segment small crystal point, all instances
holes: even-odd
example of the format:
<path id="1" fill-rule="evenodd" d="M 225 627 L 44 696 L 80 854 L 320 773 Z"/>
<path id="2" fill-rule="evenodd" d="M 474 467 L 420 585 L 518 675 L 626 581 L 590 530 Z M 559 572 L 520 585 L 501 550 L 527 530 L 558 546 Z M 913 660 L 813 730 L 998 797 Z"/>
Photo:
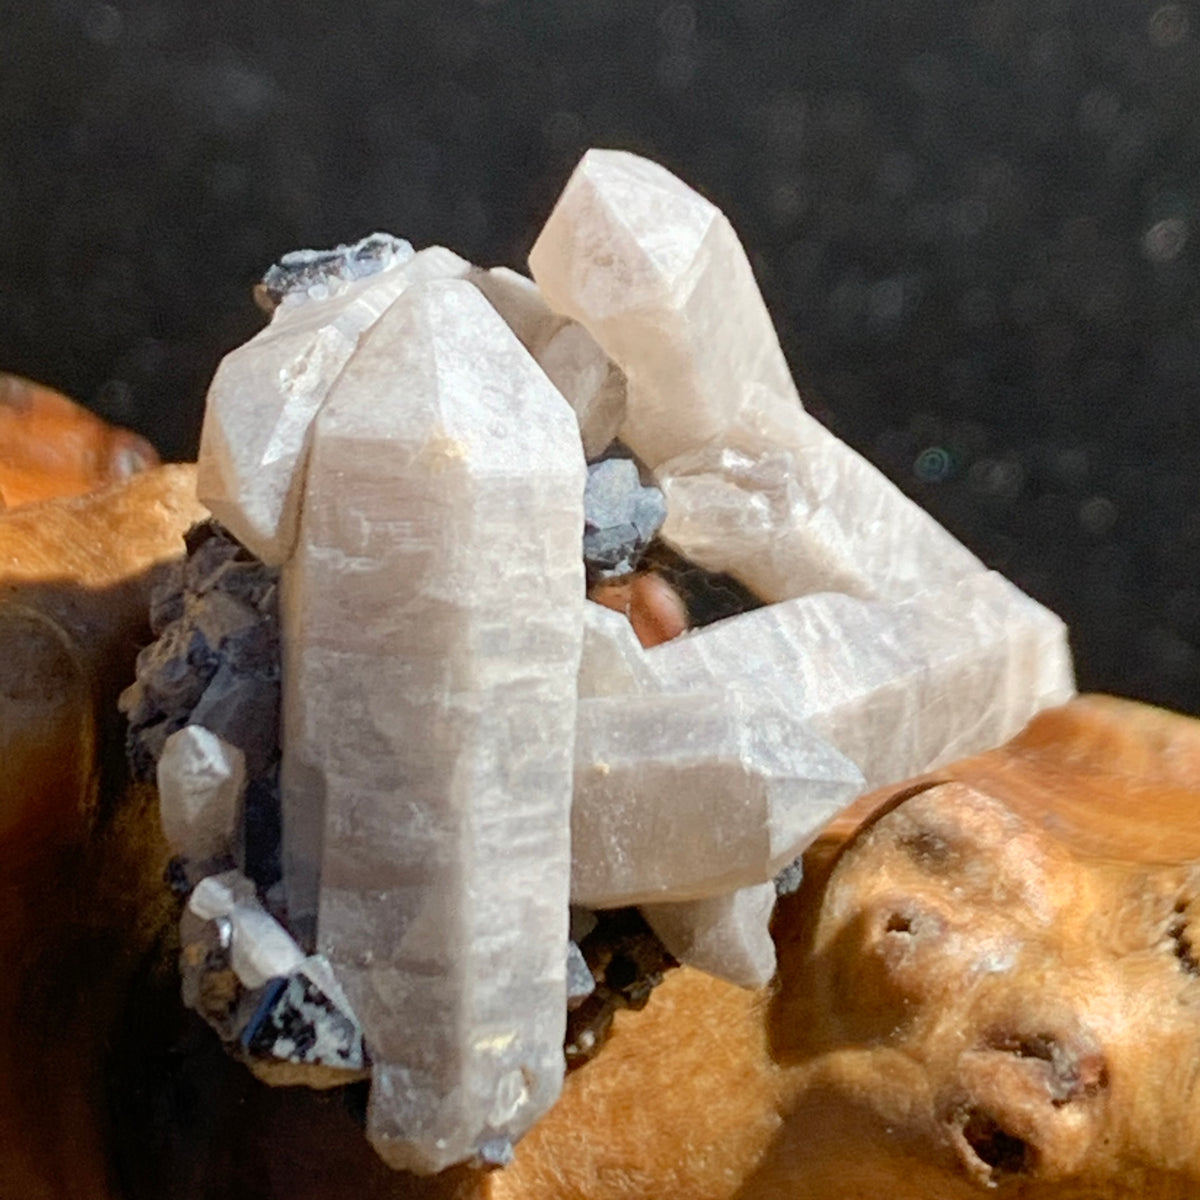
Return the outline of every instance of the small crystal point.
<path id="1" fill-rule="evenodd" d="M 641 905 L 642 915 L 669 952 L 681 962 L 743 987 L 754 988 L 765 986 L 775 974 L 776 956 L 769 925 L 776 898 L 776 888 L 773 882 L 745 888 L 729 893 L 689 902 Z"/>
<path id="2" fill-rule="evenodd" d="M 210 511 L 265 563 L 279 566 L 293 548 L 311 424 L 335 380 L 362 339 L 388 307 L 410 284 L 432 277 L 465 275 L 471 265 L 442 247 L 431 247 L 407 259 L 396 253 L 376 272 L 346 280 L 325 299 L 281 304 L 269 326 L 231 353 L 220 363 L 208 393 L 198 464 L 198 496 Z"/>
<path id="3" fill-rule="evenodd" d="M 316 945 L 329 957 L 363 1026 L 374 1063 L 367 1132 L 382 1158 L 395 1167 L 431 1173 L 470 1157 L 483 1141 L 518 1136 L 557 1098 L 563 1074 L 572 745 L 585 584 L 579 552 L 585 467 L 573 413 L 489 303 L 466 282 L 438 281 L 411 288 L 390 308 L 344 370 L 316 421 L 298 549 L 283 571 L 284 681 L 283 803 L 289 915 L 319 897 Z"/>
<path id="4" fill-rule="evenodd" d="M 166 739 L 157 767 L 160 815 L 164 833 L 173 851 L 189 859 L 202 860 L 230 853 L 234 847 L 239 805 L 245 784 L 245 758 L 242 752 L 202 726 L 189 724 Z"/>
<path id="5" fill-rule="evenodd" d="M 733 689 L 715 690 L 710 682 L 707 690 L 686 694 L 612 697 L 580 701 L 576 743 L 575 797 L 572 812 L 572 898 L 575 903 L 601 908 L 668 900 L 696 899 L 767 881 L 809 843 L 828 819 L 862 790 L 862 778 L 855 766 L 770 699 Z"/>

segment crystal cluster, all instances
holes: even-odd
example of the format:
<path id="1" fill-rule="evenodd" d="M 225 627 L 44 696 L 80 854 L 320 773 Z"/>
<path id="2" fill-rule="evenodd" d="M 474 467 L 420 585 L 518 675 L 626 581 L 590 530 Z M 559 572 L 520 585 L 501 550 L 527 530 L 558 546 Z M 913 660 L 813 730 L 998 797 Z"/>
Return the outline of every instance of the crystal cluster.
<path id="1" fill-rule="evenodd" d="M 592 1055 L 616 1008 L 641 1005 L 659 973 L 677 959 L 749 987 L 767 983 L 776 965 L 768 924 L 777 891 L 798 886 L 798 854 L 863 787 L 905 778 L 1011 737 L 1037 709 L 1066 700 L 1073 686 L 1062 624 L 977 559 L 802 409 L 742 246 L 721 212 L 662 168 L 621 151 L 587 153 L 530 253 L 533 279 L 378 235 L 352 247 L 291 257 L 264 281 L 274 313 L 269 327 L 222 362 L 211 389 L 201 448 L 200 497 L 247 549 L 280 572 L 282 888 L 227 871 L 199 884 L 183 917 L 186 998 L 270 1082 L 371 1071 L 368 1136 L 387 1163 L 428 1173 L 465 1159 L 497 1164 L 558 1094 L 565 1061 Z M 209 615 L 198 584 L 164 616 L 128 700 L 144 774 L 157 761 L 165 828 L 179 852 L 214 862 L 233 854 L 262 756 L 230 722 L 199 720 L 200 697 L 249 635 L 225 600 Z M 646 650 L 625 614 L 585 599 L 585 585 L 644 578 L 648 564 L 706 581 L 714 623 Z M 194 659 L 206 682 L 186 681 Z"/>

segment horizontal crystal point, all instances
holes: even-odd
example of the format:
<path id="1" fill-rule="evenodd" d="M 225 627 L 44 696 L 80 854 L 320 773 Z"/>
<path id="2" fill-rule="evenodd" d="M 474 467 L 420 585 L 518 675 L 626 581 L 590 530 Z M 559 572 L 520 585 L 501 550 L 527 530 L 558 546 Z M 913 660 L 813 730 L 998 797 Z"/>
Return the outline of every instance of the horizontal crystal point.
<path id="1" fill-rule="evenodd" d="M 200 1014 L 226 1043 L 237 1040 L 258 1006 L 258 992 L 270 979 L 288 975 L 299 966 L 305 957 L 285 930 L 267 913 L 257 899 L 254 885 L 236 870 L 202 879 L 191 892 L 180 922 L 182 997 L 185 1005 Z"/>
<path id="2" fill-rule="evenodd" d="M 316 421 L 300 535 L 283 575 L 284 705 L 282 793 L 289 914 L 304 911 L 320 891 L 316 944 L 332 963 L 362 1024 L 374 1065 L 367 1131 L 379 1154 L 394 1167 L 431 1172 L 470 1157 L 489 1142 L 519 1136 L 557 1097 L 563 1073 L 572 748 L 584 594 L 580 544 L 585 466 L 573 413 L 491 305 L 469 283 L 444 281 L 412 288 L 391 306 L 344 370 Z"/>
<path id="3" fill-rule="evenodd" d="M 189 725 L 167 737 L 157 768 L 160 815 L 164 833 L 173 851 L 187 858 L 201 860 L 231 853 L 234 848 L 240 803 L 246 778 L 244 753 L 201 726 Z"/>
<path id="4" fill-rule="evenodd" d="M 467 276 L 468 280 L 481 291 L 534 358 L 551 337 L 567 323 L 567 319 L 552 310 L 546 303 L 535 281 L 509 268 L 499 267 L 489 269 L 475 268 Z"/>
<path id="5" fill-rule="evenodd" d="M 776 970 L 776 953 L 769 926 L 776 899 L 776 888 L 773 882 L 740 889 L 733 892 L 688 902 L 641 905 L 642 915 L 669 952 L 680 962 L 743 987 L 758 988 L 769 983 Z"/>
<path id="6" fill-rule="evenodd" d="M 582 325 L 571 321 L 566 323 L 546 341 L 537 354 L 538 363 L 575 411 L 586 457 L 597 458 L 617 437 L 626 417 L 627 389 L 625 376 Z"/>
<path id="7" fill-rule="evenodd" d="M 660 166 L 624 152 L 591 149 L 579 163 L 529 256 L 531 269 L 551 307 L 583 324 L 626 377 L 625 419 L 619 436 L 654 472 L 668 499 L 663 538 L 698 566 L 731 574 L 767 602 L 825 590 L 892 599 L 981 568 L 979 561 L 873 467 L 804 412 L 744 250 L 727 219 L 712 204 Z"/>
<path id="8" fill-rule="evenodd" d="M 658 901 L 696 899 L 768 881 L 814 838 L 826 821 L 863 789 L 862 776 L 852 763 L 811 732 L 782 705 L 740 690 L 718 689 L 710 682 L 707 689 L 672 695 L 624 696 L 580 701 L 576 743 L 575 791 L 572 812 L 572 901 L 598 909 Z"/>
<path id="9" fill-rule="evenodd" d="M 432 278 L 465 275 L 471 265 L 442 247 L 431 247 L 405 261 L 399 255 L 380 271 L 351 281 L 327 299 L 281 304 L 267 328 L 222 359 L 208 392 L 198 463 L 198 494 L 202 503 L 250 550 L 266 563 L 280 565 L 292 552 L 311 423 L 333 384 L 360 342 L 385 310 L 409 285 Z"/>
<path id="10" fill-rule="evenodd" d="M 646 652 L 645 662 L 663 692 L 709 689 L 732 678 L 748 680 L 857 764 L 872 787 L 900 780 L 1009 740 L 1040 709 L 1065 702 L 1074 692 L 1064 623 L 996 573 L 982 572 L 892 605 L 833 594 L 812 595 L 768 606 L 707 627 Z"/>

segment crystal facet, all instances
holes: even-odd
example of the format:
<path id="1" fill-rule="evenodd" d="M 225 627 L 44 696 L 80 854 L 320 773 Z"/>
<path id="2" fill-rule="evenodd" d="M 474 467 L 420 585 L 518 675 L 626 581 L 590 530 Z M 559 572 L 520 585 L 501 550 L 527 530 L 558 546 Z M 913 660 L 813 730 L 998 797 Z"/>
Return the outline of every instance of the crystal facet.
<path id="1" fill-rule="evenodd" d="M 641 905 L 642 915 L 669 952 L 681 962 L 744 987 L 757 988 L 770 982 L 776 967 L 775 947 L 769 931 L 769 923 L 776 899 L 775 883 L 765 883 L 716 896 L 689 902 Z"/>
<path id="2" fill-rule="evenodd" d="M 535 282 L 505 267 L 472 271 L 469 277 L 503 317 L 575 411 L 586 457 L 590 459 L 599 456 L 616 436 L 625 416 L 625 377 L 585 328 L 549 309 Z"/>
<path id="3" fill-rule="evenodd" d="M 768 881 L 814 838 L 826 821 L 863 789 L 862 777 L 856 767 L 775 702 L 735 689 L 714 690 L 712 684 L 688 694 L 610 697 L 580 701 L 576 743 L 575 795 L 572 811 L 572 898 L 575 903 L 600 908 L 665 900 L 697 899 Z"/>
<path id="4" fill-rule="evenodd" d="M 857 764 L 871 787 L 900 780 L 1008 740 L 1039 710 L 1066 701 L 1074 690 L 1063 623 L 996 573 L 982 572 L 892 605 L 833 594 L 806 596 L 746 613 L 645 652 L 645 661 L 664 693 L 716 687 L 733 677 L 747 680 Z"/>
<path id="5" fill-rule="evenodd" d="M 468 283 L 443 281 L 412 288 L 387 311 L 341 375 L 316 423 L 297 553 L 284 567 L 284 832 L 289 914 L 302 916 L 320 892 L 316 942 L 332 963 L 364 1028 L 374 1063 L 367 1131 L 380 1154 L 394 1166 L 431 1172 L 470 1156 L 489 1139 L 520 1135 L 557 1097 L 563 1069 L 572 741 L 585 586 L 579 552 L 585 467 L 573 414 L 493 308 Z"/>
<path id="6" fill-rule="evenodd" d="M 157 769 L 160 815 L 164 833 L 174 852 L 191 859 L 202 860 L 233 852 L 239 807 L 245 782 L 245 758 L 243 752 L 201 726 L 190 724 L 167 738 Z"/>

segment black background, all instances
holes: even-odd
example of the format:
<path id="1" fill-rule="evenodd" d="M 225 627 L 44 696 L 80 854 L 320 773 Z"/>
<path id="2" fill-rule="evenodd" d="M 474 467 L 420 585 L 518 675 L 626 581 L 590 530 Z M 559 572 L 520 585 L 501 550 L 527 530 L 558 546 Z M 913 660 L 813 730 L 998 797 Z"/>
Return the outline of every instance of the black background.
<path id="1" fill-rule="evenodd" d="M 726 209 L 746 242 L 808 405 L 982 555 L 1070 621 L 1082 684 L 1200 712 L 1200 332 L 1196 305 L 1200 84 L 1200 13 L 1187 2 L 842 0 L 347 0 L 318 4 L 295 0 L 0 0 L 0 365 L 64 389 L 110 419 L 142 430 L 171 459 L 194 455 L 206 382 L 220 356 L 259 326 L 248 287 L 282 251 L 350 240 L 376 228 L 450 246 L 478 262 L 519 265 L 581 149 L 593 144 L 633 149 L 662 161 Z"/>

